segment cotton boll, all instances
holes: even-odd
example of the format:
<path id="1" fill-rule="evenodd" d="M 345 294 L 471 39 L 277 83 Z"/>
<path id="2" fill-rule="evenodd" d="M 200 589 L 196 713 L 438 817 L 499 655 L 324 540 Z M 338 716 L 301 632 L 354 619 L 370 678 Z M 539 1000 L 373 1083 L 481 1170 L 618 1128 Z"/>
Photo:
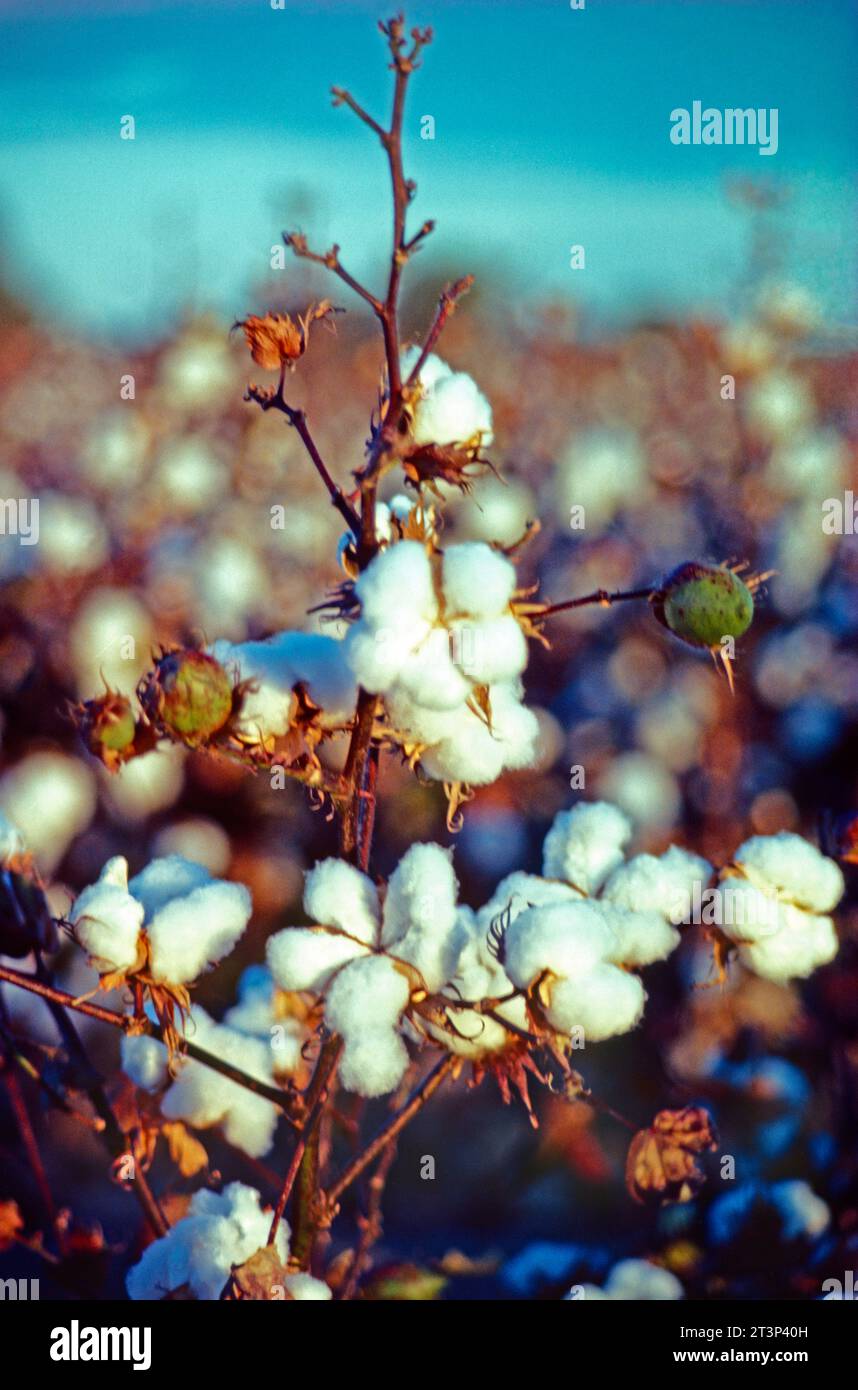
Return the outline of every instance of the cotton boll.
<path id="1" fill-rule="evenodd" d="M 370 1028 L 346 1040 L 339 1069 L 339 1080 L 343 1087 L 350 1092 L 369 1098 L 387 1094 L 396 1088 L 407 1070 L 409 1059 L 405 1045 L 398 1033 L 391 1029 Z"/>
<path id="2" fill-rule="evenodd" d="M 444 553 L 442 568 L 442 586 L 448 613 L 452 616 L 460 614 L 487 618 L 501 615 L 508 605 L 516 585 L 516 569 L 506 557 L 483 542 L 467 542 L 449 547 Z"/>
<path id="3" fill-rule="evenodd" d="M 680 933 L 657 911 L 636 912 L 607 907 L 607 917 L 616 935 L 617 945 L 607 958 L 614 963 L 637 968 L 665 960 L 680 943 Z"/>
<path id="4" fill-rule="evenodd" d="M 452 369 L 445 361 L 435 354 L 430 353 L 423 364 L 418 379 L 422 387 L 427 390 L 431 389 L 437 382 L 453 374 Z M 407 380 L 418 361 L 422 350 L 419 346 L 413 346 L 404 351 L 401 356 L 401 367 L 403 379 Z"/>
<path id="5" fill-rule="evenodd" d="M 551 984 L 549 1005 L 546 1012 L 549 1022 L 562 1033 L 581 1028 L 586 1041 L 595 1042 L 630 1031 L 642 1018 L 646 996 L 642 983 L 637 976 L 610 964 L 597 964 L 590 973 L 582 978 L 557 980 Z"/>
<path id="6" fill-rule="evenodd" d="M 228 1142 L 254 1157 L 262 1157 L 272 1146 L 279 1113 L 275 1105 L 199 1062 L 186 1058 L 162 1101 L 161 1110 L 165 1118 L 184 1121 L 198 1128 L 221 1127 Z M 213 1022 L 201 1007 L 195 1006 L 192 1011 L 188 1036 L 201 1047 L 260 1081 L 273 1084 L 272 1052 L 268 1044 Z"/>
<path id="7" fill-rule="evenodd" d="M 432 710 L 420 704 L 406 694 L 400 686 L 396 686 L 384 697 L 392 727 L 415 742 L 433 745 L 453 735 L 463 722 L 474 718 L 464 705 L 454 710 Z"/>
<path id="8" fill-rule="evenodd" d="M 637 751 L 620 754 L 609 764 L 598 779 L 598 790 L 601 795 L 621 808 L 637 826 L 645 827 L 654 832 L 668 829 L 675 823 L 681 808 L 681 793 L 677 779 L 659 760 Z"/>
<path id="9" fill-rule="evenodd" d="M 510 613 L 503 616 L 476 621 L 469 619 L 457 619 L 451 625 L 454 655 L 458 667 L 474 684 L 493 685 L 514 680 L 523 672 L 527 664 L 527 643 L 520 625 Z"/>
<path id="10" fill-rule="evenodd" d="M 723 878 L 713 902 L 713 913 L 715 922 L 730 939 L 740 943 L 755 942 L 768 939 L 785 925 L 787 904 L 783 904 L 775 897 L 739 878 L 728 876 Z"/>
<path id="11" fill-rule="evenodd" d="M 511 922 L 504 936 L 504 966 L 508 975 L 519 988 L 527 988 L 546 970 L 559 977 L 576 979 L 588 976 L 616 944 L 614 933 L 598 905 L 582 901 L 567 904 L 559 903 L 528 909 Z"/>
<path id="12" fill-rule="evenodd" d="M 165 1084 L 169 1076 L 167 1047 L 157 1038 L 144 1035 L 124 1035 L 121 1041 L 121 1055 L 122 1069 L 135 1085 L 146 1091 L 153 1092 Z"/>
<path id="13" fill-rule="evenodd" d="M 357 698 L 357 685 L 345 658 L 343 642 L 325 634 L 296 632 L 289 631 L 270 639 L 270 645 L 290 668 L 294 678 L 293 684 L 302 684 L 313 703 L 320 707 L 330 721 L 352 718 Z"/>
<path id="14" fill-rule="evenodd" d="M 641 854 L 620 865 L 611 873 L 602 891 L 602 898 L 618 907 L 634 911 L 656 911 L 667 917 L 671 906 L 678 880 L 681 896 L 687 899 L 690 895 L 690 885 L 686 885 L 686 875 L 679 872 L 679 865 L 673 860 L 674 872 L 660 859 L 648 854 Z"/>
<path id="15" fill-rule="evenodd" d="M 466 444 L 477 438 L 485 445 L 491 444 L 493 438 L 491 406 L 470 376 L 461 372 L 427 374 L 424 368 L 419 379 L 423 393 L 415 405 L 412 436 L 416 444 Z"/>
<path id="16" fill-rule="evenodd" d="M 736 850 L 734 860 L 746 873 L 751 882 L 763 887 L 768 886 L 783 897 L 814 912 L 824 913 L 833 909 L 846 890 L 843 875 L 836 862 L 822 855 L 817 848 L 797 834 L 784 831 L 772 836 L 754 836 Z"/>
<path id="17" fill-rule="evenodd" d="M 426 636 L 412 651 L 403 663 L 399 675 L 399 681 L 407 696 L 422 706 L 432 709 L 449 711 L 461 707 L 471 694 L 471 685 L 454 663 L 451 653 L 450 634 L 445 627 L 436 627 L 429 630 Z"/>
<path id="18" fill-rule="evenodd" d="M 451 851 L 431 843 L 420 843 L 411 846 L 397 866 L 389 881 L 383 911 L 382 945 L 388 945 L 401 939 L 411 929 L 444 935 L 448 934 L 455 924 L 458 885 L 453 868 Z"/>
<path id="19" fill-rule="evenodd" d="M 684 1290 L 680 1281 L 668 1270 L 641 1259 L 626 1259 L 614 1266 L 605 1285 L 605 1292 L 612 1299 L 651 1301 L 663 1301 L 678 1300 L 684 1298 Z"/>
<path id="20" fill-rule="evenodd" d="M 817 968 L 831 961 L 837 953 L 839 943 L 833 922 L 829 917 L 811 915 L 787 904 L 783 909 L 784 923 L 778 930 L 749 945 L 739 945 L 739 957 L 743 964 L 760 976 L 778 983 L 784 983 L 793 978 L 806 978 Z"/>
<path id="21" fill-rule="evenodd" d="M 131 592 L 117 588 L 103 587 L 89 593 L 76 613 L 69 633 L 70 653 L 80 698 L 87 699 L 103 694 L 105 681 L 111 689 L 132 697 L 140 678 L 146 669 L 153 638 L 152 620 L 147 609 Z"/>
<path id="22" fill-rule="evenodd" d="M 150 949 L 150 968 L 154 980 L 176 984 L 189 983 L 229 953 L 245 930 L 252 912 L 251 894 L 244 885 L 218 880 L 194 890 L 186 897 L 175 899 L 162 908 L 147 926 Z"/>
<path id="23" fill-rule="evenodd" d="M 491 687 L 489 692 L 492 712 L 492 734 L 502 745 L 503 767 L 510 770 L 518 770 L 532 766 L 537 756 L 537 742 L 540 732 L 539 720 L 534 712 L 520 702 L 521 683 L 499 683 Z"/>
<path id="24" fill-rule="evenodd" d="M 509 913 L 509 922 L 513 920 L 529 907 L 558 902 L 581 901 L 582 894 L 568 884 L 560 883 L 520 871 L 516 871 L 508 875 L 497 885 L 491 898 L 477 913 L 477 924 L 485 935 L 493 921 L 502 914 Z"/>
<path id="25" fill-rule="evenodd" d="M 98 881 L 84 890 L 76 899 L 69 913 L 69 920 L 74 929 L 76 939 L 87 952 L 93 965 L 103 974 L 129 969 L 137 959 L 139 936 L 144 916 L 143 905 L 128 891 L 127 860 L 116 856 L 105 864 Z"/>
<path id="26" fill-rule="evenodd" d="M 243 696 L 236 728 L 245 735 L 263 740 L 284 735 L 290 727 L 296 703 L 293 690 L 294 676 L 291 666 L 276 649 L 264 642 L 250 642 L 234 645 L 222 639 L 213 644 L 210 650 L 212 656 L 240 681 L 250 683 Z"/>
<path id="27" fill-rule="evenodd" d="M 455 729 L 421 754 L 421 766 L 429 777 L 442 782 L 462 782 L 474 786 L 486 785 L 497 780 L 503 769 L 504 756 L 502 746 L 479 718 L 467 709 L 462 709 Z"/>
<path id="28" fill-rule="evenodd" d="M 130 881 L 129 890 L 143 905 L 147 920 L 151 920 L 162 908 L 175 899 L 180 898 L 212 881 L 208 871 L 200 864 L 189 860 L 178 854 L 154 859 Z"/>
<path id="29" fill-rule="evenodd" d="M 378 894 L 372 879 L 344 860 L 332 858 L 320 862 L 306 874 L 303 904 L 308 915 L 321 925 L 334 926 L 368 946 L 376 943 L 380 918 Z"/>
<path id="30" fill-rule="evenodd" d="M 30 753 L 6 771 L 0 781 L 0 808 L 22 833 L 41 870 L 48 876 L 56 869 L 73 840 L 88 826 L 96 807 L 96 783 L 90 768 L 76 758 L 50 751 Z"/>
<path id="31" fill-rule="evenodd" d="M 277 983 L 284 989 L 294 991 L 310 990 L 318 994 L 323 993 L 334 973 L 348 962 L 364 954 L 367 949 L 358 942 L 338 933 L 332 933 L 319 928 L 289 927 L 275 934 L 267 940 L 266 953 L 268 965 Z"/>
<path id="32" fill-rule="evenodd" d="M 285 1288 L 295 1301 L 330 1301 L 333 1295 L 330 1287 L 323 1281 L 303 1272 L 299 1272 L 287 1276 L 284 1281 Z"/>
<path id="33" fill-rule="evenodd" d="M 543 872 L 547 878 L 554 878 L 573 884 L 585 893 L 596 893 L 609 874 L 623 861 L 623 847 L 631 836 L 631 824 L 625 815 L 615 807 L 605 802 L 582 803 L 556 816 L 544 843 L 543 856 Z"/>
<path id="34" fill-rule="evenodd" d="M 358 1036 L 366 1029 L 386 1029 L 397 1024 L 408 1003 L 409 991 L 408 981 L 391 960 L 384 956 L 374 955 L 353 961 L 336 976 L 327 993 L 325 1004 L 325 1019 L 330 1029 L 341 1034 L 348 1040 Z"/>
<path id="35" fill-rule="evenodd" d="M 350 628 L 344 640 L 344 656 L 349 668 L 358 684 L 372 693 L 388 692 L 393 688 L 403 668 L 417 645 L 426 639 L 432 630 L 429 623 L 412 615 L 397 614 L 383 626 L 377 627 L 362 619 Z"/>
<path id="36" fill-rule="evenodd" d="M 660 857 L 659 861 L 664 872 L 668 901 L 673 904 L 684 903 L 693 894 L 696 884 L 701 890 L 709 881 L 713 872 L 712 865 L 703 857 L 676 846 L 671 845 Z M 668 911 L 672 921 L 677 919 Z"/>
<path id="37" fill-rule="evenodd" d="M 380 628 L 406 621 L 423 619 L 431 623 L 437 618 L 438 608 L 429 558 L 422 543 L 410 539 L 390 546 L 378 554 L 356 580 L 355 589 L 364 619 L 373 627 Z"/>
<path id="38" fill-rule="evenodd" d="M 271 1220 L 270 1214 L 262 1211 L 259 1193 L 236 1181 L 228 1185 L 220 1195 L 204 1188 L 193 1195 L 187 1215 L 177 1222 L 165 1235 L 148 1246 L 141 1259 L 127 1274 L 126 1285 L 131 1300 L 158 1300 L 187 1283 L 198 1300 L 218 1300 L 234 1265 L 242 1264 L 267 1243 Z M 274 1244 L 277 1255 L 284 1263 L 288 1255 L 289 1226 L 281 1221 Z"/>

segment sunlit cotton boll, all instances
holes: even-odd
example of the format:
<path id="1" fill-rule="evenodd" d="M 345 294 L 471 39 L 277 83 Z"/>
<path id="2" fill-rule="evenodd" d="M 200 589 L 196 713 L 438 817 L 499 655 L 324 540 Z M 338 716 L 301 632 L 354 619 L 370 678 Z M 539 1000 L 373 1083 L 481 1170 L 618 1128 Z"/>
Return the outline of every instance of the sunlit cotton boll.
<path id="1" fill-rule="evenodd" d="M 222 333 L 200 329 L 191 329 L 160 358 L 158 383 L 169 403 L 175 406 L 188 408 L 203 407 L 215 404 L 222 400 L 232 386 L 235 375 L 229 350 Z"/>
<path id="2" fill-rule="evenodd" d="M 60 753 L 41 751 L 28 755 L 8 770 L 0 781 L 0 806 L 8 817 L 20 830 L 44 873 L 51 874 L 59 864 L 71 843 L 89 824 L 96 807 L 95 779 L 90 769 L 80 760 Z"/>
<path id="3" fill-rule="evenodd" d="M 159 831 L 153 843 L 153 851 L 157 857 L 165 857 L 176 854 L 203 865 L 213 876 L 222 875 L 228 868 L 231 856 L 230 838 L 224 829 L 214 821 L 203 817 L 193 817 L 174 822 Z"/>
<path id="4" fill-rule="evenodd" d="M 623 848 L 631 837 L 632 827 L 626 815 L 616 807 L 605 802 L 580 803 L 569 810 L 558 812 L 546 837 L 543 850 L 543 874 L 550 879 L 559 879 L 589 894 L 597 892 L 607 877 L 623 860 Z"/>
<path id="5" fill-rule="evenodd" d="M 152 861 L 129 885 L 130 891 L 146 905 L 146 928 L 150 950 L 149 971 L 155 980 L 177 984 L 187 983 L 228 954 L 244 931 L 251 915 L 252 905 L 250 893 L 243 884 L 211 879 L 203 867 L 173 856 L 166 859 Z"/>
<path id="6" fill-rule="evenodd" d="M 755 433 L 766 442 L 777 443 L 804 429 L 814 416 L 814 403 L 811 391 L 805 380 L 796 373 L 775 369 L 760 377 L 748 386 L 745 407 L 748 421 Z"/>
<path id="7" fill-rule="evenodd" d="M 252 546 L 245 541 L 228 535 L 212 537 L 204 541 L 194 552 L 194 569 L 195 585 L 199 599 L 201 620 L 206 627 L 218 629 L 229 635 L 243 635 L 252 614 L 263 611 L 269 580 L 261 559 Z"/>
<path id="8" fill-rule="evenodd" d="M 91 964 L 101 973 L 128 970 L 137 960 L 139 938 L 144 918 L 144 907 L 128 890 L 128 862 L 122 857 L 114 857 L 104 866 L 97 882 L 83 890 L 75 900 L 68 917 L 77 940 L 89 956 Z"/>
<path id="9" fill-rule="evenodd" d="M 491 406 L 472 378 L 463 372 L 455 372 L 436 356 L 430 354 L 421 370 L 419 380 L 422 394 L 415 404 L 412 436 L 416 444 L 463 444 L 478 440 L 484 445 L 489 446 L 493 439 Z M 417 361 L 419 349 L 412 349 L 403 356 L 403 374 L 407 377 Z"/>

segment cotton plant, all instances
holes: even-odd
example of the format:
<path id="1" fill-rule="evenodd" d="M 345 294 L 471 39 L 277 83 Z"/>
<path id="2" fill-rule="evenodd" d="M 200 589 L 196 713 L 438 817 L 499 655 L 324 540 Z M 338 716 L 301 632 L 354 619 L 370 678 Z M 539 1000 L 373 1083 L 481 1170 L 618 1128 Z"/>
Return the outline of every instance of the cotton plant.
<path id="1" fill-rule="evenodd" d="M 716 874 L 706 859 L 682 847 L 628 856 L 633 830 L 624 812 L 607 802 L 586 802 L 558 811 L 545 838 L 541 873 L 513 872 L 477 907 L 461 902 L 452 851 L 432 842 L 412 844 L 385 882 L 374 861 L 375 805 L 384 766 L 392 758 L 446 790 L 450 829 L 475 791 L 534 767 L 542 756 L 539 721 L 525 699 L 532 644 L 559 642 L 554 620 L 566 611 L 638 601 L 671 640 L 722 663 L 731 687 L 737 646 L 752 623 L 764 576 L 737 565 L 689 560 L 642 588 L 549 601 L 521 572 L 530 562 L 538 521 L 501 540 L 449 541 L 444 508 L 451 495 L 472 493 L 490 471 L 496 428 L 486 382 L 437 355 L 440 337 L 473 281 L 467 275 L 444 288 L 428 330 L 413 344 L 402 340 L 399 305 L 402 277 L 434 226 L 409 227 L 408 208 L 415 189 L 402 168 L 403 115 L 410 78 L 432 36 L 397 17 L 382 25 L 395 86 L 390 126 L 377 122 L 342 88 L 333 92 L 381 140 L 391 172 L 394 235 L 386 284 L 379 292 L 363 285 L 343 266 L 338 245 L 317 252 L 301 232 L 284 236 L 294 256 L 324 268 L 376 316 L 383 344 L 365 451 L 348 480 L 337 481 L 291 388 L 342 307 L 325 298 L 298 314 L 249 314 L 238 323 L 255 366 L 275 374 L 272 385 L 248 384 L 245 399 L 294 430 L 346 531 L 330 562 L 330 587 L 314 607 L 324 625 L 235 639 L 207 633 L 203 642 L 161 647 L 133 692 L 108 688 L 75 708 L 86 747 L 113 775 L 167 746 L 290 777 L 339 827 L 339 851 L 306 872 L 302 921 L 279 926 L 231 1002 L 231 956 L 252 917 L 251 892 L 176 854 L 155 859 L 133 878 L 120 854 L 71 903 L 64 924 L 107 988 L 123 991 L 121 1013 L 63 993 L 45 981 L 56 932 L 37 873 L 2 824 L 2 882 L 18 957 L 33 952 L 37 976 L 2 968 L 2 980 L 43 995 L 62 1016 L 80 1010 L 122 1031 L 122 1065 L 138 1104 L 141 1132 L 157 1123 L 215 1132 L 247 1162 L 277 1163 L 280 1192 L 272 1212 L 242 1183 L 199 1189 L 173 1227 L 149 1184 L 148 1165 L 94 1081 L 94 1102 L 122 1160 L 131 1147 L 131 1184 L 155 1238 L 128 1276 L 131 1297 L 349 1299 L 361 1290 L 380 1220 L 373 1212 L 360 1239 L 327 1264 L 322 1234 L 338 1219 L 342 1197 L 375 1161 L 374 1201 L 400 1133 L 448 1079 L 495 1077 L 506 1099 L 517 1089 L 530 1110 L 529 1079 L 573 1103 L 594 1099 L 574 1062 L 591 1047 L 640 1027 L 647 1003 L 646 971 L 670 958 L 690 925 L 679 908 Z M 795 835 L 749 839 L 719 871 L 718 886 L 766 909 L 766 927 L 721 925 L 712 932 L 721 965 L 736 953 L 743 967 L 778 983 L 804 977 L 833 957 L 838 942 L 830 913 L 844 890 L 839 867 Z M 690 1201 L 706 1178 L 698 1159 L 717 1145 L 705 1110 L 662 1111 L 633 1140 L 628 1185 L 635 1200 Z M 334 1172 L 340 1090 L 364 1099 L 388 1098 L 389 1116 L 368 1143 L 355 1119 L 355 1152 Z M 603 1295 L 644 1297 L 663 1271 L 615 1269 Z M 214 970 L 212 1014 L 193 994 Z M 289 1157 L 276 1157 L 278 1137 L 289 1131 Z"/>
<path id="2" fill-rule="evenodd" d="M 245 930 L 252 912 L 251 894 L 244 885 L 213 878 L 204 867 L 176 854 L 152 860 L 139 874 L 129 880 L 127 859 L 117 855 L 105 864 L 98 879 L 75 898 L 68 914 L 69 929 L 99 974 L 102 988 L 107 990 L 127 983 L 148 994 L 160 1019 L 168 1029 L 171 1045 L 175 1044 L 174 1013 L 189 1008 L 189 986 L 231 952 Z"/>
<path id="3" fill-rule="evenodd" d="M 188 1211 L 166 1234 L 148 1246 L 139 1262 L 128 1271 L 127 1288 L 132 1301 L 149 1301 L 174 1296 L 185 1290 L 201 1301 L 218 1301 L 233 1276 L 233 1270 L 244 1266 L 266 1247 L 272 1218 L 262 1208 L 259 1192 L 240 1182 L 231 1183 L 219 1193 L 203 1189 L 193 1194 Z M 281 1220 L 271 1246 L 282 1265 L 282 1274 L 271 1264 L 267 1265 L 268 1296 L 276 1301 L 327 1301 L 332 1295 L 328 1284 L 288 1265 L 290 1234 L 289 1225 Z"/>

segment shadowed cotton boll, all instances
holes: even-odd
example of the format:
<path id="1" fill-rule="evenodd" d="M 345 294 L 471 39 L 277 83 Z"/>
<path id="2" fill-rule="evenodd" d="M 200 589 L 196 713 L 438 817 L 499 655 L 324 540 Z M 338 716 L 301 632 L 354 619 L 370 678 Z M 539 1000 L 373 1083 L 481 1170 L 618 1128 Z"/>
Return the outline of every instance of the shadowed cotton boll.
<path id="1" fill-rule="evenodd" d="M 163 1236 L 148 1246 L 139 1262 L 129 1272 L 125 1283 L 131 1300 L 157 1300 L 186 1285 L 197 1299 L 212 1301 L 219 1299 L 233 1267 L 244 1263 L 267 1244 L 272 1214 L 262 1209 L 260 1193 L 239 1182 L 232 1182 L 220 1193 L 204 1189 L 194 1193 L 187 1213 Z M 289 1298 L 298 1301 L 331 1299 L 331 1290 L 322 1281 L 302 1272 L 284 1275 L 284 1286 Z M 281 1220 L 273 1245 L 277 1256 L 284 1265 L 289 1257 L 290 1228 L 285 1220 Z"/>

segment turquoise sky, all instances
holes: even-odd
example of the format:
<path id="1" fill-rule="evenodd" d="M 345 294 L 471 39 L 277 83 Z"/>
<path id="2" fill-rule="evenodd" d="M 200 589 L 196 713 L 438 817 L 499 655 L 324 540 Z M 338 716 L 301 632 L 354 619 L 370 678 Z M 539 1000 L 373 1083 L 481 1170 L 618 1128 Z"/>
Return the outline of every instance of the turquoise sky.
<path id="1" fill-rule="evenodd" d="M 723 195 L 728 175 L 753 176 L 791 188 L 786 224 L 791 273 L 817 291 L 841 322 L 853 319 L 858 8 L 852 0 L 651 1 L 589 0 L 580 12 L 564 1 L 428 0 L 408 16 L 435 25 L 437 38 L 415 83 L 408 125 L 408 164 L 420 184 L 414 217 L 437 216 L 444 268 L 462 262 L 508 293 L 558 293 L 582 301 L 598 318 L 615 319 L 660 309 L 721 310 L 735 295 L 743 264 L 747 226 Z M 75 326 L 107 336 L 145 338 L 190 304 L 234 315 L 247 309 L 250 287 L 266 275 L 270 247 L 284 226 L 299 223 L 318 244 L 336 237 L 358 270 L 371 274 L 388 222 L 381 154 L 349 114 L 331 109 L 326 89 L 338 81 L 380 114 L 388 102 L 382 48 L 372 23 L 379 3 L 299 3 L 273 11 L 269 0 L 200 0 L 196 4 L 95 0 L 20 5 L 0 2 L 0 216 L 6 279 L 41 306 Z M 750 148 L 676 147 L 669 142 L 669 111 L 698 99 L 711 106 L 765 106 L 779 109 L 779 151 L 769 159 Z M 587 270 L 569 270 L 570 244 L 586 246 Z M 137 139 L 119 140 L 120 116 L 135 116 Z M 420 141 L 419 118 L 435 117 L 436 139 Z"/>

